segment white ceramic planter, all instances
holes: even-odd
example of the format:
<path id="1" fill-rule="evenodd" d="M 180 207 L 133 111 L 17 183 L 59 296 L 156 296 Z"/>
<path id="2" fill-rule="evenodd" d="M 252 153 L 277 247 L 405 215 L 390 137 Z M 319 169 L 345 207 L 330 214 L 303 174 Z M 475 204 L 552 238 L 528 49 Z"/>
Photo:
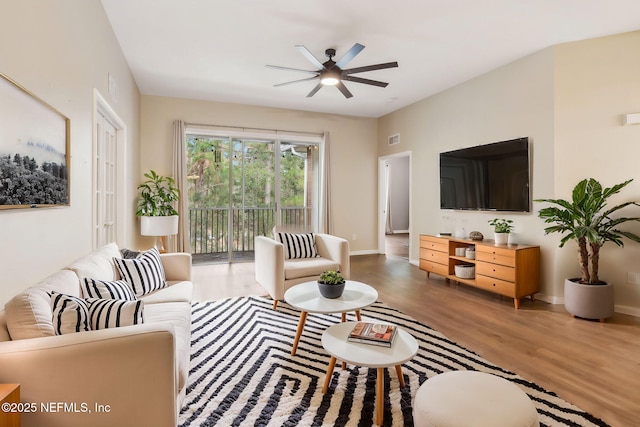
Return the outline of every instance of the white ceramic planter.
<path id="1" fill-rule="evenodd" d="M 141 234 L 147 236 L 166 236 L 178 234 L 178 223 L 179 215 L 174 215 L 172 216 L 141 216 L 140 218 Z"/>
<path id="2" fill-rule="evenodd" d="M 598 319 L 602 321 L 607 318 L 612 316 L 614 312 L 614 289 L 612 284 L 594 285 L 584 285 L 565 278 L 564 291 L 564 304 L 567 311 L 574 316 L 589 319 Z"/>
<path id="3" fill-rule="evenodd" d="M 509 234 L 510 233 L 494 233 L 494 240 L 496 244 L 504 245 L 508 244 Z"/>

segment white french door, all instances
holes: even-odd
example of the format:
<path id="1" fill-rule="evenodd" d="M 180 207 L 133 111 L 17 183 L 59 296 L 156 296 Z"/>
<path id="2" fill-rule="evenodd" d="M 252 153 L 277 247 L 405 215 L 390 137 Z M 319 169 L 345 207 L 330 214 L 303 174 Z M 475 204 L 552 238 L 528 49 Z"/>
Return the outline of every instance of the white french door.
<path id="1" fill-rule="evenodd" d="M 96 90 L 95 94 L 94 125 L 94 141 L 93 150 L 94 154 L 93 171 L 93 207 L 92 211 L 93 241 L 93 247 L 98 248 L 111 242 L 119 242 L 124 245 L 125 226 L 124 193 L 124 142 L 125 128 L 122 122 Z"/>

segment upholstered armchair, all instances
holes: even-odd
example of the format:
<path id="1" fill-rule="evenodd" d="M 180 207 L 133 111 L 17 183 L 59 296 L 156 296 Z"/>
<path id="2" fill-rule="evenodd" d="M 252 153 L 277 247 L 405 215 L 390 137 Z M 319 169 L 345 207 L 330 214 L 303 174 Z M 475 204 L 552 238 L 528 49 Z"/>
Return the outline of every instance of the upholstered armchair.
<path id="1" fill-rule="evenodd" d="M 345 279 L 349 279 L 350 275 L 349 244 L 347 240 L 332 235 L 317 233 L 298 234 L 286 233 L 275 233 L 275 239 L 264 236 L 255 236 L 255 276 L 257 281 L 267 292 L 274 301 L 273 308 L 276 309 L 278 301 L 284 299 L 284 294 L 286 290 L 297 284 L 318 279 L 321 273 L 326 270 L 339 270 Z"/>

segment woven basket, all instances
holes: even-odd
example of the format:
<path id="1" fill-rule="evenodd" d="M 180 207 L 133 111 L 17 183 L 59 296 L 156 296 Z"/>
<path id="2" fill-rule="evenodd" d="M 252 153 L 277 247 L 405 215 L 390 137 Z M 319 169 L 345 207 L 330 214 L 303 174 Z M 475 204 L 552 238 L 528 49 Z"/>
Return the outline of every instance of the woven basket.
<path id="1" fill-rule="evenodd" d="M 456 277 L 457 277 L 465 279 L 473 279 L 475 276 L 475 266 L 473 265 L 456 265 L 454 266 L 454 270 Z"/>

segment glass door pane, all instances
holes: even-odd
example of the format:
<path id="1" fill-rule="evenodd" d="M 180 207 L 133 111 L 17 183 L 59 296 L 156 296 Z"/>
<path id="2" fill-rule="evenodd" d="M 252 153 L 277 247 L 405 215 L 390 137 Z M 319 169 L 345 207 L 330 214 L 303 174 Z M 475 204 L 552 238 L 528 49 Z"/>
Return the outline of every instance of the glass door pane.
<path id="1" fill-rule="evenodd" d="M 195 262 L 210 261 L 227 261 L 229 249 L 228 227 L 229 223 L 230 195 L 230 164 L 229 159 L 230 141 L 226 139 L 187 135 L 187 159 L 189 210 L 189 230 L 193 257 Z"/>
<path id="2" fill-rule="evenodd" d="M 234 140 L 232 158 L 232 224 L 229 228 L 233 231 L 232 246 L 232 259 L 241 260 L 254 260 L 254 238 L 258 235 L 270 235 L 274 224 L 275 212 L 277 203 L 275 177 L 275 145 L 274 141 L 250 140 Z"/>
<path id="3" fill-rule="evenodd" d="M 309 145 L 281 142 L 281 155 L 279 172 L 280 186 L 280 223 L 285 229 L 308 232 L 313 231 L 312 222 L 313 189 L 311 185 L 314 172 L 313 168 L 314 164 L 313 157 L 316 151 Z"/>

